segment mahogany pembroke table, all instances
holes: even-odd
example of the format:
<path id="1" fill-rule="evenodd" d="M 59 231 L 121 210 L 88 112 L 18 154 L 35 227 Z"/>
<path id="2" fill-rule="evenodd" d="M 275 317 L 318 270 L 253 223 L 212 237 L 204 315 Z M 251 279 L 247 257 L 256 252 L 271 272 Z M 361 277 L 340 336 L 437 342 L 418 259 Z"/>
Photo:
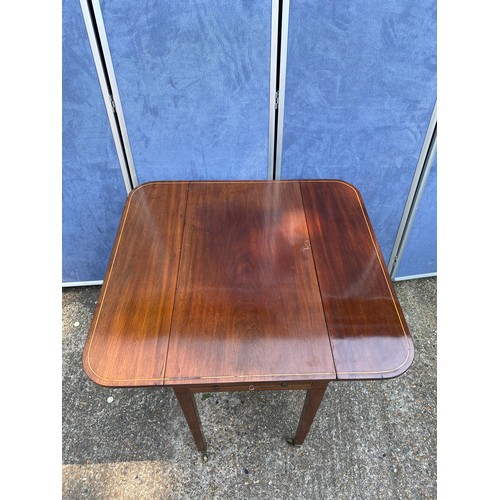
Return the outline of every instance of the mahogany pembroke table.
<path id="1" fill-rule="evenodd" d="M 289 442 L 302 445 L 330 381 L 388 378 L 402 374 L 413 362 L 413 343 L 359 191 L 350 184 L 337 180 L 283 181 L 149 182 L 134 189 L 128 196 L 84 350 L 82 363 L 88 376 L 96 383 L 107 387 L 172 386 L 199 451 L 207 451 L 193 394 L 199 392 L 271 390 L 307 390 L 296 434 Z"/>

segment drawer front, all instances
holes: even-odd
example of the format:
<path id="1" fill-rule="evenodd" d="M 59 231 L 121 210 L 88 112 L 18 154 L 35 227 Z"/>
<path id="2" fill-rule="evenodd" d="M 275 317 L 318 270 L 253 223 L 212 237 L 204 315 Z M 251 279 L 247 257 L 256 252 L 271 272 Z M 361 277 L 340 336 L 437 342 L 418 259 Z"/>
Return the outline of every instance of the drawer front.
<path id="1" fill-rule="evenodd" d="M 189 387 L 190 392 L 194 393 L 203 392 L 220 392 L 243 391 L 279 390 L 307 390 L 312 388 L 315 386 L 315 382 L 276 382 L 272 383 L 266 382 L 268 383 L 246 383 L 224 384 L 209 384 L 196 386 L 196 385 Z"/>

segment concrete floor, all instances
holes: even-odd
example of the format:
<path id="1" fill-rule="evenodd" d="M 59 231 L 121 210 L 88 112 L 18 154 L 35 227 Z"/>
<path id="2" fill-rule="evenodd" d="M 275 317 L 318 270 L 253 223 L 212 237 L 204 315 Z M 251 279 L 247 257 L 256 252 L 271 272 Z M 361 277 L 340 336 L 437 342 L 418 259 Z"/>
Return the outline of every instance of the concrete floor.
<path id="1" fill-rule="evenodd" d="M 67 499 L 241 499 L 432 499 L 437 497 L 436 465 L 436 277 L 395 283 L 396 290 L 414 340 L 416 357 L 409 370 L 399 378 L 383 381 L 331 383 L 328 388 L 309 435 L 301 448 L 293 448 L 284 441 L 296 429 L 305 393 L 301 391 L 201 394 L 196 397 L 209 452 L 209 460 L 205 463 L 196 450 L 188 428 L 171 388 L 110 389 L 97 386 L 82 372 L 81 355 L 99 292 L 100 286 L 63 289 L 62 382 L 62 458 L 62 498 Z"/>

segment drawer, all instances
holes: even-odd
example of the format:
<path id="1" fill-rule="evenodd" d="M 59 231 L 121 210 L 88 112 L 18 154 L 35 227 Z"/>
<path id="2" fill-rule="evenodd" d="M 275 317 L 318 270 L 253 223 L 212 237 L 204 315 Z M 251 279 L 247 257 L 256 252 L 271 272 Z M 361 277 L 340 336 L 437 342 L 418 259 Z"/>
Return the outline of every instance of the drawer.
<path id="1" fill-rule="evenodd" d="M 271 382 L 273 383 L 265 382 L 260 383 L 243 383 L 221 384 L 209 384 L 189 386 L 189 391 L 193 393 L 204 392 L 220 392 L 243 391 L 279 390 L 307 390 L 314 387 L 315 382 Z"/>

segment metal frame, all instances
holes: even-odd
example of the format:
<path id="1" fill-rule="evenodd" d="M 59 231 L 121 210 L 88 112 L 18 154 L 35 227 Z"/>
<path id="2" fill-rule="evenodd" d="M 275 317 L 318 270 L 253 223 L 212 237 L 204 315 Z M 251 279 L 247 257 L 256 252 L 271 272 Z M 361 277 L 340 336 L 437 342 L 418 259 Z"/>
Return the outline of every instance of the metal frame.
<path id="1" fill-rule="evenodd" d="M 436 153 L 437 141 L 437 102 L 434 107 L 424 141 L 417 164 L 415 172 L 401 220 L 391 254 L 388 265 L 389 272 L 392 280 L 396 280 L 396 275 L 407 243 L 410 232 L 425 185 Z"/>
<path id="2" fill-rule="evenodd" d="M 277 71 L 278 53 L 279 13 L 279 0 L 272 0 L 271 38 L 270 71 L 269 96 L 269 120 L 268 143 L 268 180 L 274 180 L 275 146 L 275 137 L 276 115 L 276 110 L 275 106 L 276 100 L 276 85 Z"/>
<path id="3" fill-rule="evenodd" d="M 103 284 L 103 280 L 92 280 L 94 281 L 89 281 L 69 282 L 63 282 L 62 285 L 63 288 L 69 287 L 84 286 L 88 286 L 101 285 Z"/>
<path id="4" fill-rule="evenodd" d="M 437 276 L 437 272 L 433 272 L 429 273 L 425 273 L 416 275 L 412 275 L 394 278 L 393 282 L 394 281 L 396 282 L 401 281 L 405 281 L 415 279 L 426 278 L 431 277 L 435 277 Z"/>
<path id="5" fill-rule="evenodd" d="M 282 0 L 282 13 L 281 34 L 280 57 L 279 93 L 279 98 L 277 118 L 275 172 L 275 179 L 277 180 L 281 179 L 282 148 L 283 140 L 284 118 L 285 95 L 286 75 L 287 59 L 288 37 L 290 0 Z"/>
<path id="6" fill-rule="evenodd" d="M 115 145 L 127 193 L 137 186 L 138 182 L 129 141 L 122 107 L 104 26 L 99 0 L 80 0 L 81 7 L 94 60 Z"/>

